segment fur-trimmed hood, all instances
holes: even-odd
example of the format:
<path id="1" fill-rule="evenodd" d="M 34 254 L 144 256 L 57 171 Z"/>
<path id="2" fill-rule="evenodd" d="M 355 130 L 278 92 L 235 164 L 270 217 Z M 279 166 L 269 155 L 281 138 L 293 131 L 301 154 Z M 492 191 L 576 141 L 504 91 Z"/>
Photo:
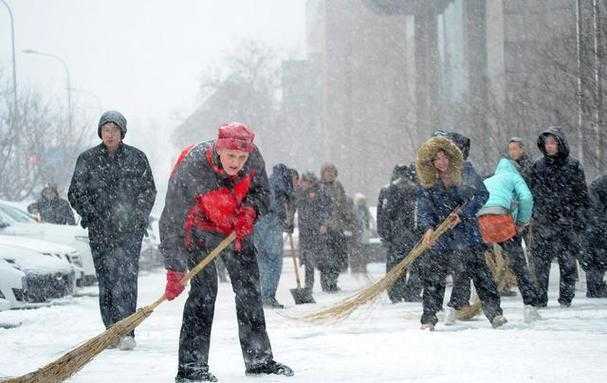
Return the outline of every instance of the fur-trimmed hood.
<path id="1" fill-rule="evenodd" d="M 439 179 L 438 172 L 432 163 L 438 152 L 443 151 L 449 159 L 449 173 L 453 181 L 459 185 L 462 179 L 463 159 L 462 151 L 450 140 L 444 137 L 432 137 L 421 145 L 417 152 L 416 167 L 417 178 L 420 185 L 426 188 L 432 187 Z"/>

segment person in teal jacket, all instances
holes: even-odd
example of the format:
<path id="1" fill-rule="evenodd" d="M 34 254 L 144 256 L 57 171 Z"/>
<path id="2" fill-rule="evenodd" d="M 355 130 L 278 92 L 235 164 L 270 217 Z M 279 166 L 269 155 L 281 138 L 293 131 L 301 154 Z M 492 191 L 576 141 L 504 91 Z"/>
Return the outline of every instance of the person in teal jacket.
<path id="1" fill-rule="evenodd" d="M 511 159 L 502 158 L 498 163 L 494 175 L 486 179 L 484 183 L 489 193 L 489 197 L 486 203 L 478 212 L 478 216 L 496 215 L 500 216 L 511 215 L 516 227 L 514 235 L 509 239 L 498 243 L 507 255 L 510 267 L 517 279 L 518 286 L 525 305 L 524 314 L 525 321 L 529 322 L 539 318 L 537 311 L 539 304 L 539 297 L 535 286 L 532 282 L 522 246 L 521 234 L 531 218 L 533 207 L 533 195 Z"/>

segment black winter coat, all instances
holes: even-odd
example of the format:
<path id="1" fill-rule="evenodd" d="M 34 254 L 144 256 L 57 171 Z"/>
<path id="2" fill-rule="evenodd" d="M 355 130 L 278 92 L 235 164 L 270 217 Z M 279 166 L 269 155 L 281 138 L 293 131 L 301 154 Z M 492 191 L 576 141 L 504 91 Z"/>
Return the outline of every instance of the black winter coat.
<path id="1" fill-rule="evenodd" d="M 146 156 L 143 152 L 123 143 L 111 157 L 103 143 L 82 153 L 78 158 L 67 196 L 72 206 L 82 218 L 81 225 L 99 233 L 111 234 L 118 237 L 135 230 L 144 230 L 148 223 L 149 215 L 155 201 L 156 191 L 153 175 Z"/>
<path id="2" fill-rule="evenodd" d="M 50 199 L 43 197 L 37 201 L 29 206 L 28 205 L 28 210 L 30 213 L 37 212 L 40 216 L 41 221 L 45 223 L 64 225 L 75 225 L 75 220 L 73 212 L 68 201 L 62 198 L 57 197 L 57 198 Z"/>
<path id="3" fill-rule="evenodd" d="M 314 265 L 317 261 L 323 262 L 327 262 L 327 234 L 320 231 L 321 226 L 327 227 L 332 213 L 332 199 L 325 193 L 323 189 L 316 185 L 307 190 L 298 190 L 296 202 L 299 234 L 299 239 L 300 255 L 302 264 L 310 264 Z"/>
<path id="4" fill-rule="evenodd" d="M 293 222 L 288 222 L 291 219 L 289 209 L 295 197 L 294 194 L 293 184 L 289 170 L 285 164 L 276 164 L 273 168 L 272 173 L 269 178 L 269 182 L 271 193 L 271 210 L 273 214 L 275 214 L 284 229 L 288 229 L 288 226 Z"/>
<path id="5" fill-rule="evenodd" d="M 588 250 L 590 257 L 584 260 L 586 269 L 590 268 L 603 270 L 607 269 L 607 238 L 605 234 L 607 231 L 607 175 L 603 175 L 594 180 L 590 186 L 590 193 L 592 205 L 590 212 L 589 229 L 587 233 Z"/>
<path id="6" fill-rule="evenodd" d="M 298 222 L 299 236 L 300 240 L 314 240 L 320 233 L 320 226 L 328 226 L 332 211 L 332 201 L 329 195 L 323 189 L 317 186 L 304 191 L 304 190 L 298 191 L 296 203 L 298 214 Z"/>
<path id="7" fill-rule="evenodd" d="M 383 240 L 393 245 L 409 248 L 415 245 L 423 233 L 416 228 L 415 209 L 416 211 L 416 198 L 417 186 L 415 182 L 415 178 L 414 169 L 404 166 L 398 166 L 394 169 L 391 183 L 380 191 L 380 195 L 378 199 L 377 216 L 377 223 L 378 233 Z"/>
<path id="8" fill-rule="evenodd" d="M 538 138 L 537 145 L 544 155 L 534 161 L 529 173 L 529 186 L 534 196 L 534 209 L 533 216 L 534 232 L 543 233 L 542 237 L 547 237 L 558 234 L 561 230 L 573 230 L 578 233 L 584 230 L 586 222 L 585 216 L 590 205 L 590 200 L 586 184 L 583 168 L 577 160 L 569 156 L 569 148 L 566 140 L 560 129 L 552 127 L 546 130 Z M 544 146 L 545 139 L 549 135 L 554 135 L 558 143 L 558 154 L 553 157 L 546 154 Z"/>

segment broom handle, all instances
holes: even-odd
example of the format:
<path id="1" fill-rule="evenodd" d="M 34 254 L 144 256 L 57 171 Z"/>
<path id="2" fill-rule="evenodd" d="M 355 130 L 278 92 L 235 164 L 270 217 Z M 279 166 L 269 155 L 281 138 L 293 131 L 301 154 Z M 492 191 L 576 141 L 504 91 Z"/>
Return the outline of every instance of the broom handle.
<path id="1" fill-rule="evenodd" d="M 294 266 L 296 279 L 297 287 L 299 290 L 301 287 L 301 283 L 300 279 L 298 266 L 293 239 L 292 234 L 289 233 L 288 236 L 291 253 L 292 258 Z"/>
<path id="2" fill-rule="evenodd" d="M 219 256 L 222 251 L 235 240 L 236 236 L 236 232 L 232 232 L 229 236 L 222 240 L 216 248 L 212 250 L 209 254 L 192 269 L 184 276 L 181 282 L 184 285 L 198 273 L 208 265 L 212 261 Z"/>
<path id="3" fill-rule="evenodd" d="M 216 248 L 212 250 L 209 254 L 192 269 L 183 277 L 180 283 L 185 286 L 187 282 L 203 269 L 223 251 L 229 244 L 233 242 L 236 237 L 236 233 L 232 232 L 229 236 L 222 240 Z M 159 305 L 166 300 L 166 296 L 164 294 L 154 302 L 147 307 L 151 308 L 153 310 Z"/>

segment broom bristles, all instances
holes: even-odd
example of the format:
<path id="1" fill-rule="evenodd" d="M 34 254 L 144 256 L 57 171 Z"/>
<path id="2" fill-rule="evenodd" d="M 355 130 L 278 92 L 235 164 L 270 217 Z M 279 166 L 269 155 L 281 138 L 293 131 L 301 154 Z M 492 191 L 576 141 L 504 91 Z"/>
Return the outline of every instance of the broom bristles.
<path id="1" fill-rule="evenodd" d="M 164 301 L 164 296 L 152 304 L 139 309 L 133 314 L 116 323 L 104 332 L 87 341 L 64 355 L 55 361 L 35 371 L 23 376 L 1 381 L 4 383 L 26 383 L 61 382 L 70 377 L 110 345 L 117 342 L 122 336 L 132 331 L 151 314 L 157 305 Z"/>
<path id="2" fill-rule="evenodd" d="M 149 317 L 156 307 L 166 300 L 164 294 L 151 304 L 141 308 L 131 315 L 119 321 L 102 333 L 91 339 L 65 354 L 58 359 L 35 371 L 22 376 L 0 381 L 3 383 L 50 383 L 61 382 L 73 375 L 110 345 L 117 342 L 120 337 L 131 332 L 148 317 Z M 211 262 L 215 258 L 236 238 L 234 232 L 227 237 L 193 269 L 181 281 L 184 285 L 188 281 Z"/>
<path id="3" fill-rule="evenodd" d="M 408 266 L 416 259 L 430 248 L 422 242 L 420 242 L 410 251 L 408 255 L 386 274 L 370 286 L 360 291 L 354 295 L 345 299 L 336 305 L 307 315 L 301 318 L 306 321 L 315 321 L 336 320 L 345 319 L 358 308 L 374 301 L 385 291 L 389 289 L 405 272 Z M 438 226 L 431 237 L 431 241 L 434 242 L 441 236 L 453 227 L 453 221 L 448 217 Z"/>

